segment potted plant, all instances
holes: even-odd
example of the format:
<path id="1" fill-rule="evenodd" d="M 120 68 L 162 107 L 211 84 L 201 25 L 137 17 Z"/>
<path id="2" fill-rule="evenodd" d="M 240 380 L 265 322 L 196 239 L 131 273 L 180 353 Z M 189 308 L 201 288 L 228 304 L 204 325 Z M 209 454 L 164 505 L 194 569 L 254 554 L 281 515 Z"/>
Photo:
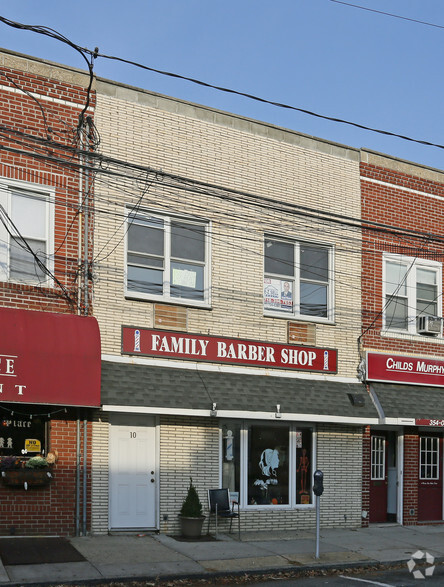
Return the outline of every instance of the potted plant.
<path id="1" fill-rule="evenodd" d="M 203 508 L 196 489 L 192 482 L 192 478 L 190 476 L 190 483 L 187 494 L 183 502 L 179 515 L 181 523 L 181 530 L 184 537 L 193 538 L 200 537 L 202 530 L 202 528 L 205 517 L 202 513 Z"/>

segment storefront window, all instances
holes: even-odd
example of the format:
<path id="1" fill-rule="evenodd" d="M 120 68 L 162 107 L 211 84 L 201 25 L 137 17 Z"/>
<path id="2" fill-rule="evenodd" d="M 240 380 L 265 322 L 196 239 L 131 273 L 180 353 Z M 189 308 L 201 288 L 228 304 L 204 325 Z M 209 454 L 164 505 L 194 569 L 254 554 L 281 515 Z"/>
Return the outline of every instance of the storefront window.
<path id="1" fill-rule="evenodd" d="M 45 453 L 46 447 L 46 427 L 44 418 L 34 416 L 33 418 L 25 415 L 15 416 L 8 416 L 0 420 L 0 456 L 33 456 L 36 454 Z"/>
<path id="2" fill-rule="evenodd" d="M 240 485 L 240 433 L 241 427 L 239 421 L 232 421 L 225 423 L 222 427 L 222 486 L 229 489 L 232 494 L 239 499 Z"/>
<path id="3" fill-rule="evenodd" d="M 278 427 L 263 425 L 251 425 L 249 431 L 248 458 L 248 504 L 253 505 L 276 505 L 289 503 L 289 427 Z"/>
<path id="4" fill-rule="evenodd" d="M 312 498 L 312 433 L 310 429 L 301 429 L 295 431 L 296 437 L 296 504 L 312 504 Z"/>
<path id="5" fill-rule="evenodd" d="M 313 433 L 311 428 L 286 424 L 252 423 L 233 420 L 224 422 L 222 426 L 222 486 L 228 487 L 243 507 L 252 506 L 286 506 L 309 505 L 313 503 L 312 494 L 313 448 Z"/>

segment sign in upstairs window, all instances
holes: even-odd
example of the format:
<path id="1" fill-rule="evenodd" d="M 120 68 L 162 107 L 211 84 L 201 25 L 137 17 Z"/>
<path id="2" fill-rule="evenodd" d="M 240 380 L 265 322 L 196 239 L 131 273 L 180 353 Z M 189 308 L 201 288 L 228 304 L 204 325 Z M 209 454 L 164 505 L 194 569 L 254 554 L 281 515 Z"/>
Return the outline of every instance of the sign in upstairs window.
<path id="1" fill-rule="evenodd" d="M 126 290 L 127 296 L 142 299 L 155 299 L 200 305 L 208 303 L 208 224 L 192 220 L 137 213 L 130 213 L 128 217 Z"/>
<path id="2" fill-rule="evenodd" d="M 264 310 L 266 314 L 278 315 L 292 317 L 296 316 L 311 318 L 317 320 L 332 320 L 332 251 L 331 247 L 310 243 L 304 243 L 270 238 L 266 238 L 264 250 Z"/>
<path id="3" fill-rule="evenodd" d="M 424 317 L 441 317 L 441 291 L 442 271 L 440 263 L 429 260 L 386 254 L 384 261 L 384 325 L 387 330 L 399 330 L 411 333 L 426 332 L 426 328 L 421 328 L 424 324 Z"/>

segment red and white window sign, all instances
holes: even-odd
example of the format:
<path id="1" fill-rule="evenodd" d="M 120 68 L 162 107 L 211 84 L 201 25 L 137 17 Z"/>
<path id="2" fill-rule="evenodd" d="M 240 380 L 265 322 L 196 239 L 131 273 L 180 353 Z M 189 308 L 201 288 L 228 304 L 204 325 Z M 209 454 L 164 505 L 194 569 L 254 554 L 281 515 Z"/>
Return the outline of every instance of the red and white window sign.
<path id="1" fill-rule="evenodd" d="M 444 386 L 444 360 L 435 359 L 430 357 L 419 357 L 404 356 L 393 354 L 388 354 L 368 352 L 366 364 L 366 377 L 367 381 L 387 382 L 431 386 Z"/>
<path id="2" fill-rule="evenodd" d="M 122 326 L 122 352 L 126 354 L 152 356 L 190 360 L 247 365 L 271 368 L 289 369 L 330 373 L 337 373 L 337 350 L 303 346 L 276 344 L 247 340 L 190 334 Z"/>

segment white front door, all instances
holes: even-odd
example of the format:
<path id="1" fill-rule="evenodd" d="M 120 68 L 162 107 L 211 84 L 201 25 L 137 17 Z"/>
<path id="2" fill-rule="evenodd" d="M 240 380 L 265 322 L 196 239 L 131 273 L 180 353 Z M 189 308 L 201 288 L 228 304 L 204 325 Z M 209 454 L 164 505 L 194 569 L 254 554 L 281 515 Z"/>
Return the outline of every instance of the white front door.
<path id="1" fill-rule="evenodd" d="M 142 426 L 140 419 L 133 418 L 135 425 L 130 424 L 132 418 L 123 423 L 117 418 L 111 419 L 110 436 L 109 480 L 110 502 L 110 529 L 151 529 L 156 527 L 156 429 L 152 419 L 146 416 Z"/>

